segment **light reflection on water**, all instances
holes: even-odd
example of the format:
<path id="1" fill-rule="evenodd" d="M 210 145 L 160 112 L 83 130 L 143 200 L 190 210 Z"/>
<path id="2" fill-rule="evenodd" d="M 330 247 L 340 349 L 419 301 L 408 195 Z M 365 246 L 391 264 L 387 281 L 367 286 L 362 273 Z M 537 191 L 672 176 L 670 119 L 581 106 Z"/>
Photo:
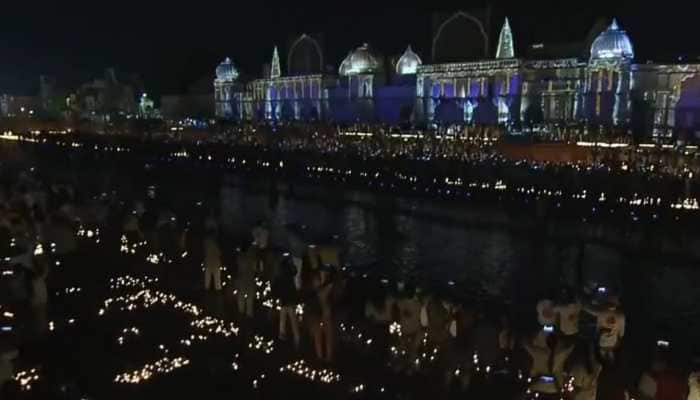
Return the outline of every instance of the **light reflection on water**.
<path id="1" fill-rule="evenodd" d="M 285 245 L 285 226 L 290 223 L 304 224 L 308 226 L 307 240 L 321 242 L 333 235 L 340 235 L 344 262 L 353 266 L 368 266 L 386 276 L 414 278 L 419 285 L 429 285 L 431 281 L 445 284 L 450 280 L 457 282 L 461 290 L 517 302 L 533 297 L 561 284 L 577 285 L 577 263 L 582 266 L 584 280 L 621 288 L 628 303 L 634 303 L 638 313 L 656 320 L 669 320 L 668 315 L 685 315 L 689 319 L 696 315 L 692 302 L 700 297 L 700 290 L 682 278 L 688 274 L 687 266 L 664 272 L 664 281 L 672 284 L 644 283 L 633 290 L 623 287 L 623 267 L 636 267 L 633 260 L 613 247 L 592 242 L 585 243 L 582 258 L 578 241 L 568 241 L 541 237 L 502 226 L 503 215 L 417 199 L 391 198 L 387 196 L 374 196 L 364 193 L 309 186 L 297 188 L 292 196 L 284 189 L 271 195 L 245 185 L 223 187 L 220 193 L 221 208 L 225 220 L 233 222 L 226 227 L 233 230 L 247 229 L 263 217 L 270 227 L 272 244 Z M 488 226 L 494 220 L 496 226 Z"/>
<path id="2" fill-rule="evenodd" d="M 247 229 L 260 219 L 264 219 L 270 228 L 272 244 L 285 246 L 285 226 L 290 223 L 308 225 L 306 239 L 310 242 L 322 242 L 333 235 L 340 235 L 344 259 L 348 265 L 371 266 L 391 276 L 404 276 L 446 282 L 450 280 L 478 285 L 482 291 L 494 296 L 509 295 L 508 290 L 512 285 L 514 272 L 535 262 L 543 265 L 555 263 L 571 264 L 573 260 L 565 260 L 561 253 L 572 252 L 576 249 L 552 249 L 549 243 L 536 244 L 542 247 L 539 255 L 533 254 L 533 242 L 507 229 L 470 227 L 462 221 L 471 218 L 468 211 L 418 200 L 373 197 L 355 192 L 331 193 L 319 188 L 312 189 L 314 196 L 295 197 L 283 192 L 273 196 L 252 190 L 248 185 L 224 186 L 220 193 L 220 204 L 225 228 L 233 232 Z M 600 266 L 615 269 L 619 260 L 599 251 L 591 255 L 591 275 L 600 280 L 608 278 L 604 274 L 596 273 Z M 439 211 L 437 219 L 424 214 Z"/>

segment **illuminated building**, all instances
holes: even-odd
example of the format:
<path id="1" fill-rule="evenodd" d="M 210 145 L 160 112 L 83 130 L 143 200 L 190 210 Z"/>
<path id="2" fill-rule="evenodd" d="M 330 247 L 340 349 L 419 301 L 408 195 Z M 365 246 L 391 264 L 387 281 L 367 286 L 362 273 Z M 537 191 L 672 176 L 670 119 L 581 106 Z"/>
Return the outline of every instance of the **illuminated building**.
<path id="1" fill-rule="evenodd" d="M 154 101 L 148 97 L 147 93 L 143 93 L 139 101 L 139 110 L 138 114 L 139 118 L 154 118 L 158 117 L 158 110 L 155 109 Z"/>
<path id="2" fill-rule="evenodd" d="M 410 45 L 409 45 L 403 55 L 401 56 L 396 65 L 396 73 L 399 75 L 410 75 L 416 73 L 419 66 L 423 64 L 419 56 L 415 53 L 413 51 Z"/>
<path id="3" fill-rule="evenodd" d="M 245 119 L 247 118 L 242 107 L 243 86 L 238 82 L 239 74 L 231 59 L 227 57 L 224 61 L 219 64 L 216 69 L 216 77 L 214 83 L 215 115 L 220 118 L 233 119 Z"/>
<path id="4" fill-rule="evenodd" d="M 367 43 L 353 49 L 340 63 L 336 74 L 324 68 L 324 58 L 321 43 L 307 35 L 302 35 L 288 47 L 286 73 L 282 73 L 278 49 L 274 48 L 271 66 L 266 76 L 238 86 L 236 79 L 221 79 L 217 68 L 217 115 L 236 119 L 279 120 L 330 120 L 340 122 L 360 121 L 393 123 L 410 121 L 418 124 L 500 125 L 519 132 L 523 127 L 584 125 L 627 131 L 633 127 L 667 138 L 679 130 L 696 128 L 700 123 L 700 63 L 636 64 L 632 40 L 615 19 L 594 28 L 585 41 L 563 45 L 537 44 L 517 47 L 517 36 L 507 18 L 498 22 L 497 42 L 492 42 L 488 13 L 473 14 L 460 12 L 435 18 L 429 64 L 424 62 L 410 45 L 399 58 L 387 59 Z M 219 89 L 237 87 L 236 96 L 227 97 L 220 94 Z"/>

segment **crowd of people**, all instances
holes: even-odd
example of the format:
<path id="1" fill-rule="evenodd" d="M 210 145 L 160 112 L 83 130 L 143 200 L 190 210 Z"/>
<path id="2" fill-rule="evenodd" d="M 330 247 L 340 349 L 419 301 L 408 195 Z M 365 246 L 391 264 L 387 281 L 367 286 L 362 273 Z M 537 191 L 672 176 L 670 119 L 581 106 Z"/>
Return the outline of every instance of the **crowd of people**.
<path id="1" fill-rule="evenodd" d="M 3 274 L 2 318 L 0 383 L 8 394 L 15 383 L 14 365 L 26 356 L 25 349 L 39 348 L 50 326 L 48 319 L 53 289 L 63 289 L 66 284 L 58 270 L 84 256 L 80 240 L 90 232 L 122 250 L 126 270 L 137 272 L 145 260 L 157 257 L 163 279 L 174 287 L 185 288 L 191 279 L 208 296 L 235 296 L 235 314 L 245 330 L 274 323 L 277 339 L 298 354 L 312 353 L 319 365 L 334 366 L 353 355 L 339 351 L 358 339 L 373 342 L 386 371 L 406 379 L 419 375 L 437 378 L 436 393 L 448 395 L 507 381 L 517 388 L 508 397 L 599 399 L 698 399 L 698 366 L 671 358 L 672 341 L 663 338 L 648 344 L 653 350 L 648 369 L 639 363 L 641 349 L 625 345 L 634 321 L 627 322 L 622 298 L 611 288 L 594 284 L 576 288 L 552 288 L 551 293 L 539 294 L 528 315 L 515 315 L 505 302 L 489 303 L 451 282 L 441 286 L 404 277 L 392 280 L 347 268 L 339 238 L 311 238 L 303 221 L 288 225 L 283 239 L 274 241 L 263 219 L 234 244 L 221 227 L 219 210 L 201 202 L 182 207 L 152 187 L 146 187 L 142 194 L 123 195 L 103 181 L 99 191 L 64 180 L 55 180 L 50 172 L 30 169 L 22 171 L 5 164 L 2 176 L 0 220 L 5 270 Z M 83 270 L 88 285 L 91 272 Z M 232 269 L 228 280 L 226 266 Z"/>
<path id="2" fill-rule="evenodd" d="M 261 146 L 286 152 L 303 151 L 325 154 L 353 154 L 365 158 L 385 158 L 404 157 L 431 160 L 445 159 L 466 161 L 475 160 L 483 161 L 496 157 L 502 157 L 496 144 L 508 140 L 504 128 L 488 126 L 447 126 L 436 130 L 428 131 L 413 129 L 403 129 L 397 126 L 365 124 L 340 125 L 309 124 L 273 126 L 261 124 L 244 124 L 223 130 L 210 139 L 230 145 Z M 582 127 L 551 127 L 545 131 L 533 134 L 529 137 L 533 143 L 596 143 L 600 145 L 591 151 L 587 159 L 582 161 L 582 165 L 605 165 L 611 168 L 625 167 L 625 170 L 670 175 L 686 174 L 690 172 L 697 176 L 700 167 L 695 146 L 634 143 L 630 135 L 606 136 Z M 516 135 L 510 138 L 524 140 Z"/>
<path id="3" fill-rule="evenodd" d="M 436 290 L 425 283 L 407 280 L 374 282 L 343 267 L 341 249 L 335 239 L 309 242 L 303 226 L 290 225 L 285 243 L 272 243 L 264 220 L 259 222 L 236 252 L 231 290 L 236 297 L 238 318 L 252 325 L 270 323 L 270 310 L 278 310 L 271 319 L 277 323 L 278 339 L 299 353 L 308 342 L 319 364 L 330 366 L 336 364 L 345 326 L 357 326 L 371 339 L 386 344 L 386 360 L 392 372 L 407 377 L 419 374 L 434 374 L 441 379 L 437 391 L 467 390 L 486 375 L 501 375 L 522 380 L 523 394 L 541 398 L 610 399 L 642 398 L 659 399 L 684 399 L 689 392 L 697 397 L 697 373 L 687 377 L 669 365 L 668 342 L 658 341 L 651 368 L 639 376 L 639 369 L 629 365 L 632 359 L 625 352 L 626 317 L 620 299 L 606 287 L 594 286 L 583 290 L 561 289 L 540 298 L 532 311 L 532 324 L 515 327 L 507 308 L 482 305 L 478 299 L 466 300 L 461 290 L 448 286 Z M 200 217 L 177 215 L 148 195 L 136 200 L 107 196 L 86 201 L 72 185 L 54 185 L 37 180 L 33 173 L 21 174 L 3 193 L 2 227 L 8 248 L 23 249 L 5 262 L 26 274 L 26 294 L 2 305 L 15 310 L 24 309 L 31 322 L 22 334 L 34 341 L 47 331 L 47 277 L 53 267 L 41 249 L 56 249 L 55 261 L 80 257 L 77 232 L 83 227 L 107 227 L 111 218 L 122 219 L 120 234 L 126 239 L 127 262 L 148 254 L 158 254 L 163 259 L 175 260 L 189 251 L 192 264 L 201 259 L 201 289 L 222 293 L 226 249 L 216 212 L 200 213 Z M 3 383 L 12 382 L 12 360 L 18 357 L 17 347 L 3 340 Z M 262 281 L 270 284 L 269 297 L 274 307 L 264 307 L 260 293 Z M 582 310 L 592 317 L 587 323 Z M 176 222 L 190 220 L 189 226 Z"/>

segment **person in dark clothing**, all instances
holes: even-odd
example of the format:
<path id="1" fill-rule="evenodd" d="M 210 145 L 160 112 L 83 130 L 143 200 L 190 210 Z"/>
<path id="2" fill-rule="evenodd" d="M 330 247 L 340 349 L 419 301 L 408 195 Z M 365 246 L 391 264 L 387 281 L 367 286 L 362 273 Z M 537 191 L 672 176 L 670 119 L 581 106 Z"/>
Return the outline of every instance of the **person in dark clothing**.
<path id="1" fill-rule="evenodd" d="M 290 255 L 286 253 L 282 261 L 279 273 L 275 279 L 272 286 L 273 292 L 280 302 L 279 340 L 286 340 L 287 336 L 287 322 L 290 325 L 293 337 L 295 348 L 299 349 L 300 341 L 300 337 L 299 322 L 296 315 L 296 310 L 299 300 L 299 289 L 297 275 L 298 273 Z"/>

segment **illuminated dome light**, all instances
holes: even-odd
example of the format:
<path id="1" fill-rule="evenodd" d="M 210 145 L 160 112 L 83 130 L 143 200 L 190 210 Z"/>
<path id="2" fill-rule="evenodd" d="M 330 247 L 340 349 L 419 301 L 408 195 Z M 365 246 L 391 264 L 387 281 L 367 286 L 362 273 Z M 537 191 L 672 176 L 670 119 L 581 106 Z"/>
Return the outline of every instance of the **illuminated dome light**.
<path id="1" fill-rule="evenodd" d="M 396 70 L 397 74 L 401 75 L 416 74 L 418 66 L 422 65 L 422 62 L 420 58 L 412 49 L 410 45 L 399 59 L 396 65 Z"/>
<path id="2" fill-rule="evenodd" d="M 634 58 L 634 53 L 631 41 L 625 31 L 619 28 L 617 21 L 613 20 L 612 24 L 595 39 L 591 47 L 591 60 L 616 60 L 621 59 L 626 60 L 630 60 Z"/>
<path id="3" fill-rule="evenodd" d="M 239 74 L 236 68 L 233 64 L 230 58 L 227 57 L 224 61 L 217 66 L 216 71 L 216 76 L 217 80 L 222 81 L 233 81 L 238 78 Z"/>
<path id="4" fill-rule="evenodd" d="M 341 64 L 339 71 L 339 75 L 343 76 L 372 73 L 380 69 L 380 63 L 377 57 L 371 51 L 368 44 L 365 43 L 353 51 L 351 51 Z"/>

